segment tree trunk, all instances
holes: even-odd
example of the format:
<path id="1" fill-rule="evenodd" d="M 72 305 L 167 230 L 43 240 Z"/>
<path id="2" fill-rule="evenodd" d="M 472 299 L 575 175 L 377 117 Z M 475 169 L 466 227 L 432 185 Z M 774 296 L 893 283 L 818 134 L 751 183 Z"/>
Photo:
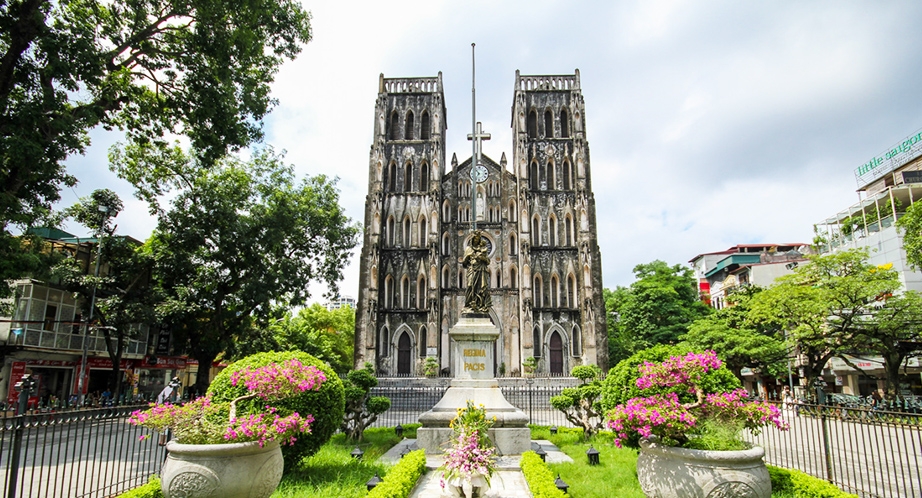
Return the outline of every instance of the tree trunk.
<path id="1" fill-rule="evenodd" d="M 203 351 L 199 350 L 194 352 L 194 357 L 198 362 L 198 371 L 195 384 L 193 384 L 196 396 L 203 396 L 206 392 L 210 384 L 210 369 L 217 355 L 218 354 L 208 351 Z"/>

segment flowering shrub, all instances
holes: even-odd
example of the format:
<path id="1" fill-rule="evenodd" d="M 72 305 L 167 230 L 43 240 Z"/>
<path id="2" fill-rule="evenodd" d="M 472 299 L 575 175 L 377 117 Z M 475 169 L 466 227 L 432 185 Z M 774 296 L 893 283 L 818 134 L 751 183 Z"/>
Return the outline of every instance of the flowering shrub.
<path id="1" fill-rule="evenodd" d="M 743 427 L 757 434 L 763 426 L 772 425 L 786 431 L 789 425 L 783 420 L 777 407 L 761 401 L 748 401 L 744 388 L 726 392 L 708 393 L 701 387 L 701 378 L 710 371 L 723 368 L 722 362 L 712 350 L 704 353 L 689 353 L 683 356 L 673 356 L 660 363 L 646 362 L 638 367 L 641 374 L 636 381 L 637 387 L 642 390 L 670 387 L 674 391 L 633 398 L 615 407 L 607 414 L 608 424 L 615 434 L 615 444 L 620 447 L 623 443 L 636 447 L 636 442 L 639 437 L 647 438 L 655 435 L 665 444 L 690 447 L 713 427 L 731 427 L 720 434 L 729 434 L 725 449 L 742 445 L 739 432 Z M 689 402 L 680 402 L 680 395 L 689 394 L 693 400 Z"/>
<path id="2" fill-rule="evenodd" d="M 247 368 L 234 373 L 231 381 L 233 385 L 240 384 L 246 386 L 248 392 L 227 403 L 215 403 L 209 395 L 182 405 L 163 404 L 159 405 L 152 404 L 148 410 L 134 412 L 128 422 L 161 431 L 171 430 L 176 441 L 183 444 L 215 444 L 225 442 L 242 442 L 257 441 L 261 447 L 267 442 L 277 440 L 292 445 L 299 434 L 311 433 L 310 425 L 314 420 L 312 415 L 302 416 L 296 412 L 283 417 L 277 414 L 274 407 L 267 405 L 259 411 L 237 415 L 237 404 L 247 399 L 259 398 L 268 402 L 286 398 L 306 391 L 319 389 L 327 376 L 314 366 L 306 366 L 296 359 L 291 359 L 280 364 L 274 363 L 258 368 Z"/>
<path id="3" fill-rule="evenodd" d="M 440 482 L 443 489 L 448 481 L 454 480 L 459 481 L 469 480 L 476 475 L 482 475 L 487 483 L 495 470 L 496 456 L 496 450 L 488 436 L 487 432 L 495 420 L 487 419 L 485 409 L 482 405 L 475 407 L 472 401 L 468 401 L 466 409 L 458 409 L 458 415 L 452 420 L 450 425 L 453 430 L 452 445 L 447 453 Z"/>

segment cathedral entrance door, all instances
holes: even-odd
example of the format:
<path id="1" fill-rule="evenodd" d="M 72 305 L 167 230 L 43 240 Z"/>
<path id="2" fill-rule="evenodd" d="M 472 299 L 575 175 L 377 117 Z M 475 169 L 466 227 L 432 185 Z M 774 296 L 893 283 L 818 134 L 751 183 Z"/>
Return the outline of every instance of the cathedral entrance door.
<path id="1" fill-rule="evenodd" d="M 398 341 L 397 373 L 408 375 L 411 373 L 411 362 L 412 354 L 411 341 L 409 335 L 405 332 L 401 334 L 401 335 Z"/>
<path id="2" fill-rule="evenodd" d="M 549 345 L 549 352 L 550 374 L 563 374 L 563 347 L 560 335 L 556 331 L 551 334 Z"/>

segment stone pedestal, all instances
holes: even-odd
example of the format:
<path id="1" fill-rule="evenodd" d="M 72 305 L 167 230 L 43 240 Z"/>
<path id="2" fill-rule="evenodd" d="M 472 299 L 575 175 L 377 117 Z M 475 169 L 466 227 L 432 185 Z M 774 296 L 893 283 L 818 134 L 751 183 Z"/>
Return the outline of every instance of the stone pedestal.
<path id="1" fill-rule="evenodd" d="M 489 434 L 500 454 L 505 455 L 520 454 L 530 449 L 530 433 L 527 415 L 507 401 L 500 390 L 493 370 L 494 360 L 494 343 L 501 333 L 487 315 L 464 315 L 450 331 L 452 367 L 455 376 L 442 399 L 429 411 L 421 415 L 419 419 L 422 426 L 417 432 L 417 445 L 430 453 L 441 453 L 449 446 L 452 430 L 449 425 L 459 408 L 465 408 L 469 399 L 476 405 L 484 405 L 487 418 L 497 417 Z"/>

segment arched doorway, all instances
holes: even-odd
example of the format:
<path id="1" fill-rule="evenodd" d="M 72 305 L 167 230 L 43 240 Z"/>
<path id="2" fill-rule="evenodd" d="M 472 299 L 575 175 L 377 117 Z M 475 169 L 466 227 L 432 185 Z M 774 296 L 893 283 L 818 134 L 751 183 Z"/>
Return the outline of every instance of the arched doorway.
<path id="1" fill-rule="evenodd" d="M 411 340 L 408 333 L 404 332 L 400 336 L 398 343 L 397 373 L 400 375 L 407 375 L 411 374 L 412 349 L 411 344 Z"/>
<path id="2" fill-rule="evenodd" d="M 549 343 L 549 365 L 550 373 L 561 375 L 563 374 L 563 346 L 560 334 L 555 331 L 551 335 Z"/>

